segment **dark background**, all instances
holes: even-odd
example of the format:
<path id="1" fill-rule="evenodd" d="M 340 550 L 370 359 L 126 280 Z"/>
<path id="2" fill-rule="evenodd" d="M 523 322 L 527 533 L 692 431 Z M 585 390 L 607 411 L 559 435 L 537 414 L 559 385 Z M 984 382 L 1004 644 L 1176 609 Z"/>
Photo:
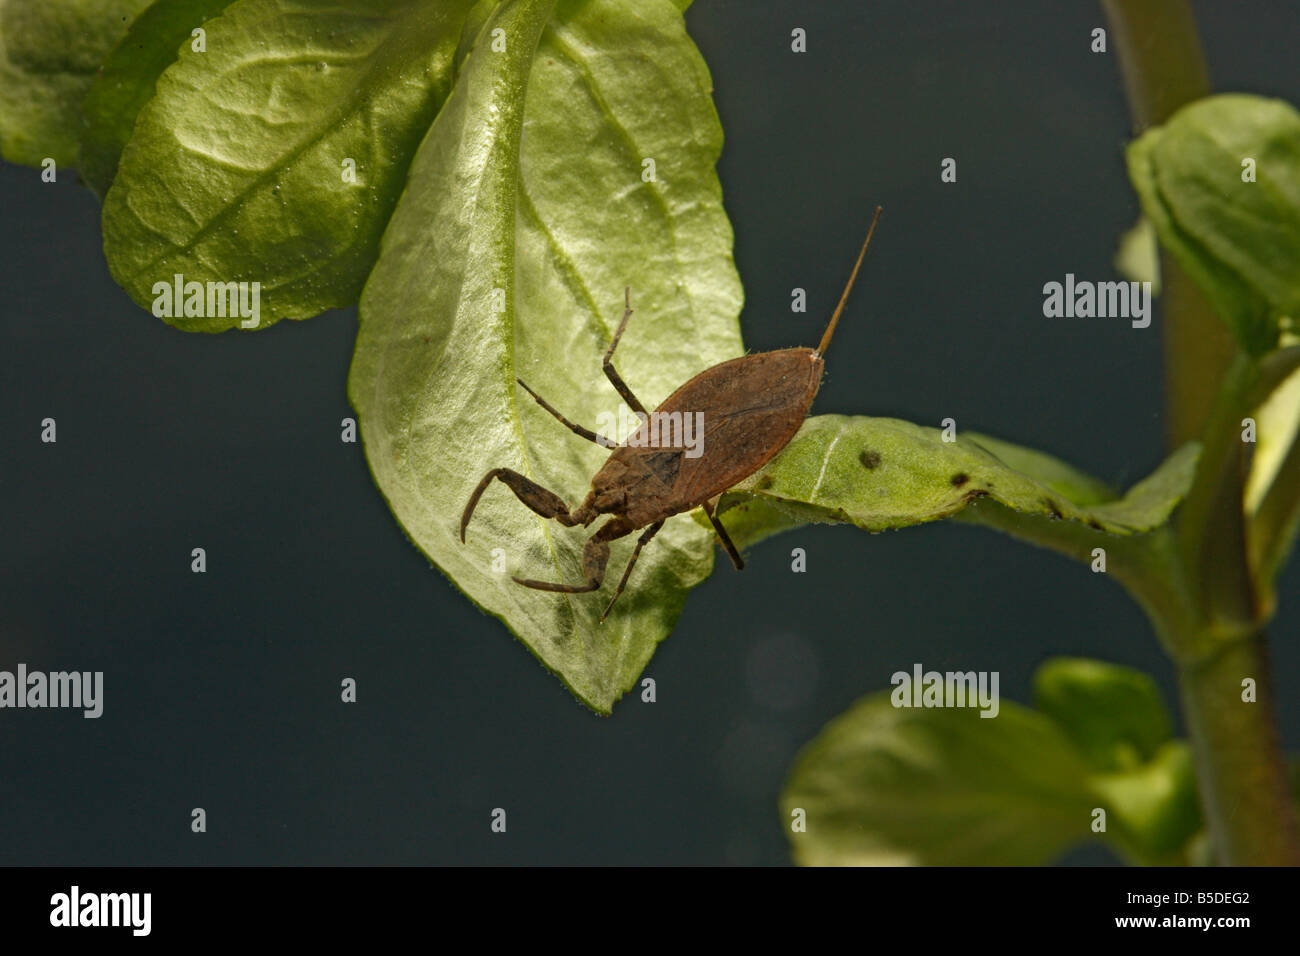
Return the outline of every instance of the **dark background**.
<path id="1" fill-rule="evenodd" d="M 251 335 L 180 334 L 135 305 L 110 279 L 101 250 L 97 201 L 70 176 L 45 186 L 37 170 L 0 164 L 3 251 L 0 255 L 0 668 L 104 670 L 105 714 L 92 722 L 74 711 L 0 711 L 0 864 L 372 863 L 785 863 L 789 858 L 776 798 L 796 749 L 860 695 L 883 688 L 898 668 L 1000 670 L 1004 698 L 1026 702 L 1032 670 L 1052 654 L 1092 656 L 1153 672 L 1172 703 L 1173 676 L 1141 613 L 1114 581 L 1055 555 L 978 528 L 942 523 L 872 537 L 850 528 L 808 527 L 755 548 L 742 575 L 721 559 L 651 663 L 658 703 L 626 697 L 608 719 L 590 714 L 495 620 L 480 613 L 407 542 L 370 478 L 360 446 L 338 441 L 356 322 L 353 309 Z M 1138 215 L 1121 156 L 1130 133 L 1115 53 L 1089 53 L 1090 30 L 1104 22 L 1093 4 L 918 2 L 858 4 L 697 0 L 686 19 L 711 68 L 727 143 L 719 168 L 748 300 L 741 322 L 750 350 L 815 343 L 875 203 L 887 208 L 865 275 L 837 339 L 816 411 L 891 415 L 935 425 L 943 418 L 1052 452 L 1122 485 L 1146 475 L 1162 459 L 1160 317 L 1145 331 L 1120 320 L 1043 319 L 1041 286 L 1068 273 L 1110 280 L 1116 239 Z M 1295 4 L 1195 3 L 1215 87 L 1300 99 Z M 1272 636 L 1279 684 L 1294 689 L 1300 656 L 1300 562 L 1290 563 Z M 1285 744 L 1300 750 L 1300 703 L 1281 700 Z M 809 313 L 790 315 L 790 288 L 809 290 Z M 1095 846 L 1071 853 L 1072 863 L 1113 862 Z M 356 677 L 360 703 L 339 703 L 339 681 Z M 508 834 L 488 832 L 492 807 L 508 809 Z M 40 419 L 57 418 L 58 444 L 40 443 Z M 207 548 L 208 573 L 190 573 L 190 549 Z M 208 833 L 190 833 L 190 808 L 207 809 Z M 939 162 L 958 158 L 958 183 L 940 183 Z M 807 549 L 808 573 L 789 572 L 793 546 Z M 808 53 L 789 52 L 794 26 L 808 30 Z"/>

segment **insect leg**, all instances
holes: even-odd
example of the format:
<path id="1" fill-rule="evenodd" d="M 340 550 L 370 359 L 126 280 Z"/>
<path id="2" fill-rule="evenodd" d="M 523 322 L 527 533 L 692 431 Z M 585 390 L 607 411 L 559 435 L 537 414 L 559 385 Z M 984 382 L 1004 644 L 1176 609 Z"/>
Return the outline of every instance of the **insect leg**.
<path id="1" fill-rule="evenodd" d="M 622 593 L 628 581 L 633 568 L 644 545 L 650 541 L 662 527 L 665 521 L 661 520 L 647 528 L 638 540 L 636 544 L 632 555 L 612 599 L 597 623 L 602 623 L 610 613 L 614 604 Z"/>
<path id="2" fill-rule="evenodd" d="M 602 585 L 610 552 L 609 541 L 627 535 L 633 530 L 620 519 L 614 518 L 601 527 L 588 541 L 584 549 L 583 562 L 584 574 L 587 579 L 587 585 L 574 585 L 540 581 L 528 579 L 512 578 L 516 583 L 533 589 L 563 593 L 586 593 L 598 590 Z"/>
<path id="3" fill-rule="evenodd" d="M 633 311 L 630 306 L 630 287 L 625 287 L 625 309 L 615 334 L 603 358 L 602 366 L 607 378 L 633 411 L 644 415 L 648 414 L 645 408 L 622 379 L 613 365 L 612 358 L 615 350 L 627 325 L 629 318 Z"/>
<path id="4" fill-rule="evenodd" d="M 558 420 L 564 426 L 580 436 L 588 440 L 608 448 L 616 447 L 617 443 L 584 427 L 571 422 L 535 392 L 521 379 L 516 378 L 517 383 L 527 391 L 536 401 L 542 407 Z"/>
<path id="5" fill-rule="evenodd" d="M 719 518 L 715 516 L 713 504 L 707 501 L 701 506 L 711 523 L 721 543 L 728 554 L 736 570 L 743 570 L 745 565 L 743 560 Z"/>
<path id="6" fill-rule="evenodd" d="M 462 516 L 460 535 L 463 544 L 468 524 L 480 498 L 493 479 L 498 478 L 511 489 L 521 502 L 536 513 L 545 518 L 553 518 L 566 527 L 578 524 L 569 515 L 570 510 L 567 504 L 557 495 L 523 475 L 510 469 L 499 468 L 488 471 L 471 496 Z"/>

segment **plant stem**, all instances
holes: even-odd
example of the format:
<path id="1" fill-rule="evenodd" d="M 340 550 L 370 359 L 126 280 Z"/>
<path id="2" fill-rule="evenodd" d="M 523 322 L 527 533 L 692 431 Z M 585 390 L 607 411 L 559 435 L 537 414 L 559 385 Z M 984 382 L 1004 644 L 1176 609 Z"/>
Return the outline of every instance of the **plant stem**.
<path id="1" fill-rule="evenodd" d="M 1286 776 L 1281 770 L 1273 693 L 1263 632 L 1226 645 L 1214 657 L 1179 668 L 1181 694 L 1204 804 L 1218 862 L 1222 865 L 1300 865 L 1300 834 Z M 1256 702 L 1244 702 L 1243 680 L 1255 680 Z"/>
<path id="2" fill-rule="evenodd" d="M 1209 93 L 1209 82 L 1194 18 L 1186 0 L 1101 0 L 1115 40 L 1135 132 L 1140 133 L 1150 126 L 1161 124 L 1185 104 Z"/>
<path id="3" fill-rule="evenodd" d="M 1162 123 L 1185 104 L 1208 94 L 1210 87 L 1193 16 L 1185 0 L 1102 0 L 1117 51 L 1135 134 Z M 1231 336 L 1195 283 L 1188 278 L 1171 255 L 1162 248 L 1160 258 L 1163 307 L 1163 342 L 1165 353 L 1165 408 L 1166 446 L 1171 451 L 1198 437 L 1210 413 L 1215 394 L 1235 351 Z"/>
<path id="4" fill-rule="evenodd" d="M 1257 364 L 1240 354 L 1229 368 L 1204 429 L 1195 478 L 1177 520 L 1182 555 L 1196 609 L 1202 620 L 1237 634 L 1254 632 L 1262 619 L 1247 556 L 1248 551 L 1243 503 L 1246 471 L 1245 446 L 1241 437 L 1241 421 L 1254 410 L 1259 377 Z M 1212 648 L 1184 648 L 1183 652 L 1200 656 Z"/>
<path id="5" fill-rule="evenodd" d="M 1142 602 L 1176 662 L 1185 719 L 1196 762 L 1202 799 L 1218 862 L 1225 865 L 1300 864 L 1300 835 L 1277 734 L 1263 623 L 1250 591 L 1249 563 L 1243 534 L 1243 451 L 1240 441 L 1228 441 L 1228 412 L 1236 412 L 1232 393 L 1215 402 L 1236 352 L 1229 333 L 1200 292 L 1166 251 L 1162 251 L 1167 443 L 1171 450 L 1209 430 L 1193 490 L 1178 517 L 1185 548 L 1171 573 L 1190 585 L 1191 614 L 1173 613 L 1149 601 Z M 1163 122 L 1181 106 L 1210 92 L 1193 16 L 1186 0 L 1102 0 L 1116 45 L 1135 131 Z M 1244 679 L 1255 680 L 1257 702 L 1242 701 Z M 1250 370 L 1238 370 L 1228 392 L 1248 383 Z"/>

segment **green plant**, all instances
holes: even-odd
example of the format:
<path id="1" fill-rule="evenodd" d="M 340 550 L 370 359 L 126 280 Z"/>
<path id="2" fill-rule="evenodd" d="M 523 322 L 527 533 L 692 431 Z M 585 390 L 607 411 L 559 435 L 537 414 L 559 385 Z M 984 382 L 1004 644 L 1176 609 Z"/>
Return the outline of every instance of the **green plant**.
<path id="1" fill-rule="evenodd" d="M 361 325 L 348 385 L 375 480 L 411 540 L 476 603 L 501 619 L 586 705 L 604 714 L 633 684 L 715 558 L 705 521 L 671 520 L 637 565 L 636 580 L 607 624 L 596 625 L 603 603 L 523 590 L 494 568 L 493 550 L 561 580 L 578 566 L 582 538 L 563 535 L 504 496 L 483 498 L 471 548 L 459 545 L 457 523 L 472 485 L 490 465 L 512 466 L 549 487 L 582 489 L 603 454 L 566 434 L 514 389 L 516 374 L 584 421 L 613 400 L 597 364 L 630 284 L 639 308 L 654 316 L 619 359 L 625 377 L 653 401 L 710 365 L 743 352 L 737 321 L 742 299 L 715 167 L 722 140 L 707 68 L 683 26 L 684 2 L 658 0 L 136 0 L 0 0 L 0 154 L 48 173 L 74 165 L 103 200 L 104 251 L 113 276 L 136 301 L 187 332 L 258 328 L 358 303 Z M 1169 347 L 1170 458 L 1124 494 L 1052 457 L 999 440 L 870 417 L 814 416 L 776 461 L 722 498 L 719 508 L 741 547 L 807 521 L 851 523 L 873 531 L 950 517 L 988 526 L 1089 562 L 1104 548 L 1107 568 L 1143 606 L 1180 672 L 1191 741 L 1171 741 L 1165 714 L 1140 676 L 1087 663 L 1060 664 L 1040 677 L 1038 714 L 1010 706 L 1002 719 L 969 726 L 947 711 L 903 716 L 869 700 L 836 723 L 806 753 L 785 800 L 812 813 L 800 858 L 833 861 L 835 844 L 859 858 L 994 861 L 1003 796 L 1043 819 L 1047 852 L 1074 838 L 1090 807 L 1109 806 L 1120 851 L 1143 863 L 1210 859 L 1193 801 L 1193 755 L 1216 859 L 1225 862 L 1296 862 L 1300 849 L 1272 720 L 1263 631 L 1275 608 L 1274 580 L 1293 544 L 1300 511 L 1300 353 L 1293 320 L 1300 302 L 1300 118 L 1289 105 L 1249 96 L 1209 97 L 1183 4 L 1109 2 L 1142 135 L 1129 149 L 1130 174 L 1159 243 Z M 894 739 L 906 754 L 930 753 L 936 804 L 864 848 L 846 835 L 909 777 L 848 772 Z M 961 849 L 955 830 L 976 811 L 961 738 L 998 750 L 1003 763 L 985 822 Z M 201 290 L 233 282 L 259 285 L 256 315 L 204 307 Z M 1117 706 L 1121 723 L 1099 728 L 1090 713 Z M 1256 419 L 1258 448 L 1241 441 L 1242 419 Z M 631 540 L 616 544 L 611 567 L 626 563 Z M 1244 678 L 1256 683 L 1258 704 L 1242 703 Z M 1256 161 L 1257 181 L 1242 181 L 1242 157 Z M 1221 379 L 1213 408 L 1198 397 Z M 1221 348 L 1184 348 L 1188 336 Z M 1034 856 L 1022 845 L 1005 862 Z"/>
<path id="2" fill-rule="evenodd" d="M 782 799 L 788 813 L 802 812 L 810 822 L 791 838 L 796 857 L 806 862 L 925 862 L 1042 863 L 1078 840 L 1099 835 L 1133 863 L 1300 864 L 1296 811 L 1277 737 L 1264 630 L 1276 607 L 1275 575 L 1292 548 L 1300 515 L 1300 242 L 1300 117 L 1289 104 L 1241 94 L 1210 97 L 1191 15 L 1182 0 L 1106 0 L 1139 135 L 1127 151 L 1130 176 L 1163 251 L 1159 265 L 1165 308 L 1170 459 L 1125 498 L 1160 506 L 1160 519 L 1122 529 L 1053 507 L 1058 524 L 999 495 L 967 508 L 960 516 L 1086 561 L 1104 547 L 1110 571 L 1143 607 L 1177 668 L 1191 744 L 1171 740 L 1161 703 L 1139 674 L 1095 662 L 1062 660 L 1038 672 L 1039 714 L 1015 707 L 1013 720 L 985 729 L 973 711 L 885 711 L 879 694 L 865 699 L 825 729 L 802 755 Z M 1114 498 L 1050 463 L 1004 456 L 1017 470 L 1040 479 L 1077 506 Z M 814 502 L 828 513 L 870 527 L 878 523 L 852 509 L 866 494 L 837 485 L 834 493 Z M 1193 801 L 1190 753 L 1194 758 L 1208 827 L 1203 830 Z M 781 458 L 768 470 L 789 469 L 796 488 L 798 463 Z M 1105 830 L 1086 814 L 1102 810 L 1111 818 Z M 1123 721 L 1107 727 L 1095 718 L 1109 712 Z M 1129 244 L 1128 261 L 1153 261 Z M 783 486 L 760 477 L 770 495 Z M 762 515 L 759 527 L 782 519 Z"/>

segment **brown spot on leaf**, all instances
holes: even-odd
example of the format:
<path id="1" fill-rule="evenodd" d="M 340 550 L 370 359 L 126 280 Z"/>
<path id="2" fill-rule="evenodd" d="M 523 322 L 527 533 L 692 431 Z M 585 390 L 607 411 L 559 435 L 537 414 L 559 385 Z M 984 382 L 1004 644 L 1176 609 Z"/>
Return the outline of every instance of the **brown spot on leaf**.
<path id="1" fill-rule="evenodd" d="M 876 451 L 863 450 L 859 455 L 859 460 L 862 465 L 869 470 L 874 470 L 882 463 L 881 455 Z"/>
<path id="2" fill-rule="evenodd" d="M 1059 520 L 1063 518 L 1063 515 L 1057 503 L 1050 499 L 1044 499 L 1043 502 L 1047 507 L 1051 513 L 1053 519 Z"/>
<path id="3" fill-rule="evenodd" d="M 758 479 L 755 486 L 757 490 L 764 490 L 770 488 L 775 482 L 771 475 L 767 475 L 765 474 Z"/>
<path id="4" fill-rule="evenodd" d="M 1095 519 L 1091 519 L 1088 523 L 1091 528 L 1098 531 L 1104 531 L 1103 526 Z"/>
<path id="5" fill-rule="evenodd" d="M 959 487 L 965 484 L 969 481 L 969 476 L 964 473 L 957 473 L 952 476 L 951 480 L 952 486 Z"/>

